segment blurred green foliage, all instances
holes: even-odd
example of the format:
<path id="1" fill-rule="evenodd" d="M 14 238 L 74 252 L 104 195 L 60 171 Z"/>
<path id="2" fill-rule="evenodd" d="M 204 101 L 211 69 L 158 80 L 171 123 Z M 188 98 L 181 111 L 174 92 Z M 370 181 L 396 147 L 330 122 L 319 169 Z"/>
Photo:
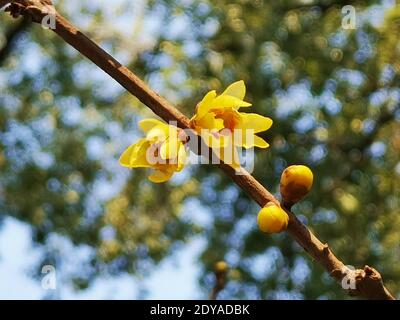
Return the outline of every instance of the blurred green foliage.
<path id="1" fill-rule="evenodd" d="M 357 27 L 353 31 L 341 28 L 342 8 L 348 1 L 178 0 L 122 1 L 107 6 L 88 1 L 56 1 L 57 8 L 90 36 L 189 116 L 204 93 L 211 89 L 222 90 L 228 83 L 244 79 L 248 87 L 247 100 L 253 103 L 253 111 L 274 118 L 274 127 L 262 136 L 272 145 L 267 151 L 257 151 L 254 175 L 273 192 L 277 194 L 280 174 L 288 164 L 307 164 L 314 171 L 315 183 L 311 194 L 293 208 L 299 217 L 324 241 L 329 243 L 336 255 L 346 263 L 358 267 L 368 264 L 381 272 L 389 289 L 396 294 L 400 288 L 400 182 L 400 5 L 392 1 L 350 1 L 356 9 Z M 265 236 L 256 229 L 257 205 L 218 170 L 207 166 L 193 166 L 167 184 L 157 185 L 147 182 L 144 170 L 128 171 L 118 166 L 117 159 L 122 150 L 139 136 L 136 120 L 153 115 L 150 111 L 53 34 L 36 26 L 29 26 L 18 33 L 10 51 L 0 62 L 0 219 L 10 215 L 31 225 L 35 242 L 46 250 L 40 262 L 60 262 L 63 253 L 55 248 L 55 237 L 62 236 L 78 248 L 86 248 L 85 259 L 68 275 L 78 288 L 85 288 L 98 274 L 127 272 L 137 275 L 144 275 L 157 263 L 195 235 L 200 235 L 208 241 L 199 261 L 204 268 L 200 280 L 206 297 L 213 284 L 212 265 L 223 258 L 231 267 L 230 280 L 221 298 L 320 298 L 333 299 L 346 297 L 338 285 L 285 234 Z M 2 16 L 0 44 L 11 47 L 4 35 L 17 23 Z M 199 210 L 208 212 L 207 224 L 196 217 Z"/>

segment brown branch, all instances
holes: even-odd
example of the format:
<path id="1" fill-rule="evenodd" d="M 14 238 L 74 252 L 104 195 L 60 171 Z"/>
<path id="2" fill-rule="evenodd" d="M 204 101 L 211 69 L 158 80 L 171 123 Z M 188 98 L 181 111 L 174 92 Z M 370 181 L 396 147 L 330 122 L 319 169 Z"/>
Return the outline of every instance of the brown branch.
<path id="1" fill-rule="evenodd" d="M 228 267 L 224 261 L 219 261 L 215 266 L 214 274 L 215 276 L 215 284 L 213 288 L 209 297 L 210 300 L 216 300 L 218 296 L 219 293 L 225 288 L 227 275 Z"/>
<path id="2" fill-rule="evenodd" d="M 165 100 L 149 88 L 146 84 L 87 37 L 64 18 L 56 13 L 56 27 L 54 31 L 68 43 L 106 72 L 155 113 L 167 122 L 174 121 L 183 129 L 189 129 L 189 119 Z M 380 274 L 374 269 L 367 266 L 363 269 L 353 271 L 346 267 L 331 251 L 327 245 L 322 243 L 305 225 L 300 222 L 290 209 L 285 208 L 290 218 L 287 231 L 317 263 L 324 267 L 328 273 L 339 281 L 346 280 L 355 283 L 355 289 L 346 289 L 350 294 L 372 299 L 394 299 L 383 284 Z M 229 165 L 222 164 L 218 166 L 240 187 L 261 206 L 271 201 L 279 205 L 279 201 L 250 174 L 242 168 L 239 176 Z M 48 3 L 48 0 L 14 0 L 8 11 L 15 17 L 21 15 L 30 15 L 34 21 L 39 22 L 48 13 L 44 10 L 43 2 Z"/>
<path id="3" fill-rule="evenodd" d="M 218 294 L 224 289 L 225 285 L 225 276 L 220 276 L 216 274 L 216 280 L 215 286 L 214 286 L 210 295 L 209 300 L 217 300 Z"/>

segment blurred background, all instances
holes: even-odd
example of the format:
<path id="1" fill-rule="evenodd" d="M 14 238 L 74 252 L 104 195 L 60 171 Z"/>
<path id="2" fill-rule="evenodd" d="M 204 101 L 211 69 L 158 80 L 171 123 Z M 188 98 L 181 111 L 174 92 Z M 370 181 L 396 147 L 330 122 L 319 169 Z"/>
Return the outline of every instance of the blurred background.
<path id="1" fill-rule="evenodd" d="M 257 205 L 216 168 L 204 165 L 190 166 L 166 184 L 156 185 L 148 181 L 146 169 L 128 170 L 119 166 L 118 159 L 122 151 L 141 135 L 136 121 L 154 114 L 108 76 L 49 31 L 23 20 L 14 20 L 2 13 L 0 24 L 0 298 L 45 299 L 203 299 L 208 297 L 214 284 L 213 265 L 223 259 L 230 267 L 227 284 L 219 297 L 227 299 L 331 299 L 348 298 L 338 285 L 285 234 L 265 236 L 256 227 Z M 256 0 L 134 0 L 97 1 L 59 0 L 53 2 L 61 13 L 187 115 L 191 116 L 196 104 L 208 90 L 216 89 L 220 92 L 231 82 L 244 79 L 248 89 L 246 100 L 253 103 L 253 111 L 274 119 L 274 126 L 262 136 L 272 145 L 267 151 L 256 151 L 255 177 L 276 195 L 282 170 L 290 164 L 305 164 L 313 169 L 315 181 L 312 193 L 293 210 L 345 263 L 359 267 L 369 264 L 381 272 L 388 288 L 399 297 L 400 277 L 400 2 L 392 0 L 370 1 L 298 0 L 278 1 Z M 44 265 L 54 266 L 56 271 L 56 290 L 47 290 L 42 286 Z M 353 4 L 356 14 L 356 29 L 344 29 L 342 8 Z"/>

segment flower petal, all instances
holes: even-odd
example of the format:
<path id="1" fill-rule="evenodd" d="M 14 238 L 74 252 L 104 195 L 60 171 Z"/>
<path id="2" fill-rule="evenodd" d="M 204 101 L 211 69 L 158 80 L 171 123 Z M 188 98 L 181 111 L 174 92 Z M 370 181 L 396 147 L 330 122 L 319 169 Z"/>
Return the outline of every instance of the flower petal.
<path id="1" fill-rule="evenodd" d="M 269 147 L 269 144 L 263 139 L 254 134 L 254 131 L 248 131 L 250 132 L 242 131 L 242 136 L 235 134 L 233 137 L 233 141 L 235 146 L 240 147 L 244 147 L 245 149 L 249 149 L 254 147 L 267 148 Z"/>
<path id="2" fill-rule="evenodd" d="M 195 126 L 199 127 L 199 130 L 204 129 L 210 129 L 210 130 L 214 129 L 217 131 L 222 130 L 224 127 L 224 123 L 223 119 L 217 119 L 213 113 L 207 113 L 203 118 L 195 122 Z"/>
<path id="3" fill-rule="evenodd" d="M 147 134 L 146 137 L 147 140 L 152 142 L 152 143 L 165 141 L 169 136 L 169 135 L 171 132 L 171 126 L 163 124 L 161 125 L 157 125 L 150 129 Z"/>
<path id="4" fill-rule="evenodd" d="M 175 159 L 178 155 L 178 149 L 181 143 L 178 139 L 179 138 L 171 136 L 161 145 L 160 150 L 160 155 L 162 159 Z"/>
<path id="5" fill-rule="evenodd" d="M 223 95 L 227 95 L 235 97 L 241 100 L 243 100 L 245 96 L 246 90 L 245 84 L 243 80 L 242 80 L 235 82 L 228 86 L 226 90 L 221 94 Z"/>
<path id="6" fill-rule="evenodd" d="M 152 182 L 157 183 L 161 183 L 169 180 L 172 176 L 174 172 L 173 170 L 155 170 L 152 174 L 148 176 L 148 179 Z"/>
<path id="7" fill-rule="evenodd" d="M 227 148 L 221 149 L 220 157 L 223 162 L 228 165 L 235 169 L 239 169 L 241 167 L 240 162 L 240 157 L 237 148 L 231 144 L 226 147 Z"/>
<path id="8" fill-rule="evenodd" d="M 253 145 L 248 145 L 246 148 L 246 145 L 243 146 L 247 149 L 254 147 L 263 148 L 267 148 L 269 147 L 269 143 L 262 138 L 258 136 L 254 135 L 254 138 Z"/>
<path id="9" fill-rule="evenodd" d="M 251 104 L 240 99 L 236 97 L 228 95 L 220 95 L 211 101 L 210 105 L 210 109 L 227 108 L 233 108 L 238 109 L 241 107 L 247 107 L 251 106 Z"/>
<path id="10" fill-rule="evenodd" d="M 202 130 L 201 129 L 200 134 L 206 145 L 212 148 L 224 148 L 229 144 L 231 140 L 231 136 L 225 135 L 215 131 L 213 132 L 206 129 L 207 130 Z"/>
<path id="11" fill-rule="evenodd" d="M 120 166 L 121 165 L 125 167 L 130 167 L 130 161 L 132 153 L 132 152 L 136 147 L 136 145 L 134 144 L 132 144 L 123 152 L 119 159 Z"/>
<path id="12" fill-rule="evenodd" d="M 140 121 L 138 123 L 141 129 L 146 133 L 156 126 L 164 126 L 168 125 L 159 120 L 150 118 L 148 119 L 144 119 Z"/>
<path id="13" fill-rule="evenodd" d="M 120 157 L 119 162 L 122 166 L 131 168 L 142 167 L 151 167 L 147 160 L 146 155 L 147 150 L 150 145 L 146 139 L 140 139 L 137 143 L 133 144 L 126 149 Z"/>
<path id="14" fill-rule="evenodd" d="M 272 119 L 253 113 L 240 113 L 242 121 L 238 126 L 237 128 L 246 130 L 247 129 L 253 129 L 255 134 L 256 133 L 262 132 L 267 130 L 271 127 L 273 123 Z"/>
<path id="15" fill-rule="evenodd" d="M 255 147 L 264 148 L 268 148 L 269 146 L 269 144 L 262 138 L 256 135 L 254 137 L 254 145 Z"/>
<path id="16" fill-rule="evenodd" d="M 207 93 L 202 100 L 197 106 L 196 111 L 196 118 L 200 119 L 205 116 L 210 109 L 210 105 L 214 98 L 216 98 L 217 95 L 215 90 L 214 90 Z"/>

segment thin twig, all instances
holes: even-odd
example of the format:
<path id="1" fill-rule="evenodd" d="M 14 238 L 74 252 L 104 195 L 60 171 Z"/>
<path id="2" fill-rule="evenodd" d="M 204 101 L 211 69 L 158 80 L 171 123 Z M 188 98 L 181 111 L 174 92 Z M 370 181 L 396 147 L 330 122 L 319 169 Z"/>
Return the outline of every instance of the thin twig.
<path id="1" fill-rule="evenodd" d="M 149 88 L 144 82 L 88 38 L 57 12 L 56 17 L 56 27 L 54 31 L 68 43 L 106 72 L 166 122 L 175 121 L 183 129 L 189 129 L 189 119 L 169 103 Z M 354 282 L 355 286 L 346 289 L 350 294 L 371 299 L 382 299 L 393 300 L 394 298 L 385 287 L 380 274 L 374 269 L 367 266 L 354 271 L 348 268 L 332 253 L 327 244 L 323 244 L 306 226 L 299 221 L 289 208 L 284 208 L 289 216 L 288 232 L 318 264 L 324 267 L 328 273 L 339 281 Z M 240 187 L 262 207 L 271 201 L 279 205 L 279 201 L 248 172 L 241 168 L 239 176 L 229 165 L 222 164 L 218 166 Z M 48 4 L 48 0 L 14 0 L 11 6 L 16 5 L 8 10 L 15 17 L 21 14 L 30 15 L 35 22 L 39 22 L 48 13 L 44 9 L 44 2 Z"/>
<path id="2" fill-rule="evenodd" d="M 227 276 L 226 270 L 215 270 L 214 275 L 215 273 L 215 284 L 211 292 L 209 299 L 212 300 L 216 300 L 220 292 L 225 288 L 226 280 L 226 274 Z"/>

